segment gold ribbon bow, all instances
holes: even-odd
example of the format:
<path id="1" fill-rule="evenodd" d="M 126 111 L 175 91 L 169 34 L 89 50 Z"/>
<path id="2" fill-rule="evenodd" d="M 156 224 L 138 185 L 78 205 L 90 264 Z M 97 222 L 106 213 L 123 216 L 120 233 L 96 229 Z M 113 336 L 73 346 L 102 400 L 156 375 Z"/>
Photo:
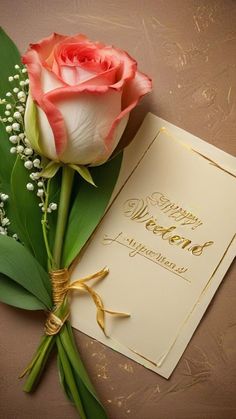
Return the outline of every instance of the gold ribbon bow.
<path id="1" fill-rule="evenodd" d="M 111 310 L 105 309 L 101 298 L 98 293 L 93 290 L 91 286 L 87 285 L 90 280 L 94 280 L 99 281 L 105 278 L 109 274 L 109 269 L 106 267 L 101 270 L 91 275 L 87 276 L 75 281 L 70 284 L 69 282 L 70 274 L 67 269 L 61 269 L 56 271 L 52 271 L 50 274 L 52 282 L 53 296 L 53 300 L 56 306 L 56 309 L 50 313 L 45 325 L 45 333 L 48 335 L 54 335 L 58 333 L 65 322 L 69 316 L 69 310 L 63 318 L 58 317 L 56 313 L 58 309 L 64 300 L 68 292 L 73 290 L 80 291 L 85 291 L 90 295 L 94 302 L 96 306 L 97 310 L 96 319 L 99 326 L 103 332 L 106 337 L 107 335 L 105 329 L 105 313 L 122 317 L 130 317 L 130 314 Z"/>

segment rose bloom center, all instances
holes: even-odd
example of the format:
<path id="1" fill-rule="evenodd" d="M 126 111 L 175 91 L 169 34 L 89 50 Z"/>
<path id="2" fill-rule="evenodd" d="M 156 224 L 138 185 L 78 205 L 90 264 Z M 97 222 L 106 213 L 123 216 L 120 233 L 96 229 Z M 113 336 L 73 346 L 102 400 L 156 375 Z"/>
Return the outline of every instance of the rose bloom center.
<path id="1" fill-rule="evenodd" d="M 99 50 L 82 46 L 76 45 L 70 45 L 63 47 L 59 54 L 61 64 L 68 66 L 78 66 L 95 73 L 105 72 L 106 71 L 113 67 L 112 60 L 108 57 L 103 57 L 100 53 L 99 55 Z"/>

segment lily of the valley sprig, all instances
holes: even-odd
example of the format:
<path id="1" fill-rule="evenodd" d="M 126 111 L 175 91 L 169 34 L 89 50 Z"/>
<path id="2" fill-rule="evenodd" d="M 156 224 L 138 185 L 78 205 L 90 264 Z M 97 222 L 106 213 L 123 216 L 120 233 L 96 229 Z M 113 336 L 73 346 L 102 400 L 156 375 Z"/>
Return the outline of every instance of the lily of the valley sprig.
<path id="1" fill-rule="evenodd" d="M 17 72 L 15 75 L 7 77 L 9 81 L 12 85 L 12 89 L 6 93 L 6 97 L 0 99 L 1 115 L 5 115 L 0 120 L 5 126 L 6 133 L 8 134 L 11 147 L 8 151 L 12 154 L 16 154 L 24 162 L 24 166 L 29 173 L 29 181 L 25 186 L 28 191 L 35 191 L 40 200 L 39 206 L 40 206 L 43 212 L 50 212 L 57 209 L 57 204 L 53 202 L 46 205 L 47 197 L 45 181 L 41 174 L 43 168 L 41 156 L 34 152 L 28 139 L 25 132 L 25 123 L 24 121 L 26 102 L 28 95 L 28 90 L 29 80 L 27 77 L 27 71 L 24 66 L 16 64 L 14 67 Z"/>

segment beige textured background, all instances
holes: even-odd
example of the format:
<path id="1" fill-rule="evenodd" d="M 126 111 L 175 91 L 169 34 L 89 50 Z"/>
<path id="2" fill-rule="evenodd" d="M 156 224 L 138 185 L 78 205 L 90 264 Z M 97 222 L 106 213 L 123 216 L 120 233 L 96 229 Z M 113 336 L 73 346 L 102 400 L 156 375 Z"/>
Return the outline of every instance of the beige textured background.
<path id="1" fill-rule="evenodd" d="M 123 141 L 131 139 L 148 110 L 236 156 L 236 2 L 232 0 L 125 0 L 109 1 L 95 0 L 37 0 L 23 0 L 13 1 L 0 0 L 0 23 L 15 41 L 23 53 L 29 42 L 34 42 L 54 31 L 69 34 L 83 32 L 93 39 L 105 41 L 125 49 L 138 60 L 140 69 L 150 75 L 154 82 L 154 91 L 133 113 Z M 76 336 L 82 356 L 100 396 L 107 409 L 110 419 L 236 419 L 236 275 L 235 264 L 228 273 L 170 380 L 166 380 L 78 332 Z M 39 341 L 43 328 L 44 316 L 39 313 L 28 313 L 0 305 L 0 419 L 77 418 L 76 413 L 65 397 L 59 385 L 54 357 L 50 363 L 37 392 L 32 397 L 21 392 L 22 383 L 16 377 L 29 360 Z M 223 200 L 223 191 L 218 198 Z"/>

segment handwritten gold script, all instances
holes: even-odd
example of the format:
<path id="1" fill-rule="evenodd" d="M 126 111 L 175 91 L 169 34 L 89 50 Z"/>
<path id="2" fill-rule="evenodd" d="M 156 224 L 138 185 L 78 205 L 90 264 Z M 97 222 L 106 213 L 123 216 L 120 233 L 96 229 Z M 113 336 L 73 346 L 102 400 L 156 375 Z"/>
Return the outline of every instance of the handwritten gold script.
<path id="1" fill-rule="evenodd" d="M 144 223 L 147 230 L 167 241 L 171 245 L 175 245 L 189 252 L 195 256 L 201 256 L 205 248 L 210 246 L 215 242 L 211 241 L 208 241 L 202 244 L 193 244 L 191 240 L 183 236 L 176 234 L 177 226 L 173 225 L 169 227 L 165 227 L 160 225 L 155 217 L 150 213 L 148 205 L 144 199 L 134 198 L 136 199 L 130 199 L 125 202 L 123 206 L 124 215 L 129 218 L 133 221 L 140 223 Z"/>
<path id="2" fill-rule="evenodd" d="M 149 248 L 142 243 L 137 241 L 132 237 L 128 237 L 122 232 L 121 232 L 114 237 L 107 236 L 109 235 L 104 235 L 103 240 L 103 245 L 109 245 L 117 243 L 129 249 L 130 249 L 129 256 L 134 257 L 137 255 L 144 257 L 150 261 L 159 265 L 175 274 L 179 276 L 186 281 L 190 283 L 190 280 L 182 276 L 183 273 L 187 272 L 188 268 L 184 267 L 179 267 L 173 261 L 168 260 L 166 256 L 162 255 L 162 253 Z"/>
<path id="3" fill-rule="evenodd" d="M 201 220 L 191 212 L 182 208 L 182 207 L 177 204 L 172 202 L 166 195 L 160 192 L 155 192 L 146 198 L 147 203 L 149 203 L 153 206 L 158 206 L 162 212 L 168 216 L 168 218 L 174 219 L 178 223 L 183 226 L 191 226 L 191 229 L 194 230 L 199 227 L 203 224 Z"/>

